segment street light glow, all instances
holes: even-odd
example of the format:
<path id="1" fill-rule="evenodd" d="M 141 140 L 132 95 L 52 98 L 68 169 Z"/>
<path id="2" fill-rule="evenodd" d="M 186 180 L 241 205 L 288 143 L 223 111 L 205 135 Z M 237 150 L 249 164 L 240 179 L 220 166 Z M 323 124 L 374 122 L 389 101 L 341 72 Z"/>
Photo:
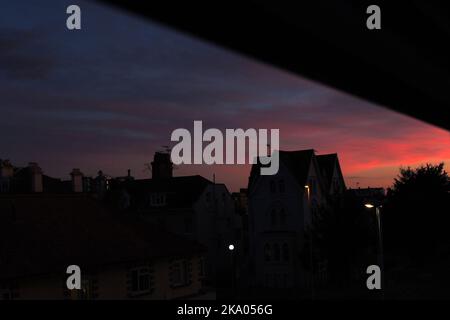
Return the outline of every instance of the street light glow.
<path id="1" fill-rule="evenodd" d="M 366 206 L 365 207 L 369 208 L 373 208 L 375 206 L 369 203 L 368 203 L 364 205 Z"/>
<path id="2" fill-rule="evenodd" d="M 232 244 L 230 244 L 228 248 L 231 252 L 232 251 L 234 250 L 234 245 Z"/>

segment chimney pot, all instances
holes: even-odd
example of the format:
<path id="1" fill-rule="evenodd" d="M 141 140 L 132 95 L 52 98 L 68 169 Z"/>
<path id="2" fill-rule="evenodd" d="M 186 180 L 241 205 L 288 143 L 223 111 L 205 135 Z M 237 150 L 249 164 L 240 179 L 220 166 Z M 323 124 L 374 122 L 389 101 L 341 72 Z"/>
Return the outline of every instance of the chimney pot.
<path id="1" fill-rule="evenodd" d="M 29 162 L 28 167 L 30 171 L 31 175 L 31 191 L 34 193 L 38 193 L 43 192 L 43 188 L 42 175 L 43 171 L 42 170 L 36 162 Z"/>
<path id="2" fill-rule="evenodd" d="M 70 174 L 72 179 L 72 191 L 76 193 L 84 192 L 83 191 L 83 174 L 80 170 L 79 168 L 74 168 Z"/>

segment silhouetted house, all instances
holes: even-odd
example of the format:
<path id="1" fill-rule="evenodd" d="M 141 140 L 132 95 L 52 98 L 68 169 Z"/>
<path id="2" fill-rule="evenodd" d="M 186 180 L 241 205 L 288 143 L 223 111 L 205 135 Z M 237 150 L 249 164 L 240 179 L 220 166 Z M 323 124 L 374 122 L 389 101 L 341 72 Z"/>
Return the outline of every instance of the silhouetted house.
<path id="1" fill-rule="evenodd" d="M 234 205 L 236 213 L 240 217 L 242 225 L 242 229 L 237 236 L 237 238 L 241 239 L 242 247 L 242 251 L 241 255 L 245 256 L 246 261 L 247 260 L 249 252 L 248 224 L 248 205 L 247 188 L 242 188 L 237 192 L 233 192 L 231 195 L 234 201 Z"/>
<path id="2" fill-rule="evenodd" d="M 106 208 L 97 200 L 86 194 L 55 194 L 34 193 L 30 194 L 0 194 L 0 298 L 11 299 L 171 299 L 195 295 L 201 290 L 201 281 L 204 272 L 202 264 L 204 247 L 195 242 L 167 232 L 135 218 L 114 213 Z M 66 270 L 69 265 L 77 265 L 81 268 L 82 290 L 68 290 L 66 284 L 67 277 Z"/>
<path id="3" fill-rule="evenodd" d="M 25 167 L 15 167 L 8 161 L 3 163 L 2 167 L 2 171 L 7 171 L 7 174 L 2 175 L 2 180 L 7 183 L 0 190 L 3 193 L 33 193 L 56 192 L 71 192 L 71 188 L 69 180 L 66 182 L 44 175 L 42 170 L 37 163 L 31 162 Z"/>
<path id="4" fill-rule="evenodd" d="M 30 162 L 26 167 L 17 167 L 12 165 L 9 160 L 0 160 L 0 193 L 50 193 L 54 194 L 73 193 L 89 193 L 94 195 L 101 200 L 107 192 L 111 189 L 112 177 L 105 175 L 100 169 L 96 177 L 85 176 L 79 168 L 74 168 L 70 173 L 71 180 L 64 180 L 45 175 L 39 165 L 34 162 Z M 114 181 L 125 181 L 133 179 L 128 171 L 128 176 L 115 178 Z"/>
<path id="5" fill-rule="evenodd" d="M 136 213 L 142 218 L 156 224 L 161 228 L 199 242 L 207 247 L 207 259 L 205 263 L 208 279 L 215 282 L 217 272 L 221 272 L 221 268 L 230 268 L 228 245 L 232 243 L 238 248 L 240 244 L 238 237 L 241 227 L 240 217 L 235 214 L 233 199 L 224 184 L 216 184 L 198 175 L 192 176 L 173 177 L 170 157 L 156 153 L 152 166 L 153 178 L 129 181 L 123 183 L 119 189 L 118 196 L 121 203 L 130 203 L 127 207 L 121 209 Z"/>
<path id="6" fill-rule="evenodd" d="M 336 153 L 333 154 L 315 155 L 321 172 L 322 177 L 324 181 L 325 187 L 326 192 L 330 195 L 341 195 L 345 190 L 345 184 L 342 172 L 340 166 L 338 158 Z"/>
<path id="7" fill-rule="evenodd" d="M 292 287 L 303 288 L 311 286 L 311 273 L 316 277 L 322 276 L 322 267 L 317 270 L 305 267 L 310 264 L 310 257 L 314 255 L 315 250 L 311 242 L 307 240 L 307 233 L 311 226 L 313 218 L 321 208 L 327 207 L 333 195 L 344 192 L 345 186 L 338 160 L 336 155 L 316 156 L 314 150 L 304 150 L 300 151 L 279 151 L 280 161 L 278 174 L 274 175 L 260 175 L 260 164 L 253 165 L 249 179 L 248 192 L 249 227 L 250 245 L 250 258 L 253 263 L 253 286 L 275 288 L 287 288 Z"/>

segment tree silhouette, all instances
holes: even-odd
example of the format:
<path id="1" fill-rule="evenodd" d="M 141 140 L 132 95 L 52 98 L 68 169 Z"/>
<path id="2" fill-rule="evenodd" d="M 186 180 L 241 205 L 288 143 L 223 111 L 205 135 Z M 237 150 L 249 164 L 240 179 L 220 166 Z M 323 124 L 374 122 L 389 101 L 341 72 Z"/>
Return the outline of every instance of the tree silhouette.
<path id="1" fill-rule="evenodd" d="M 441 251 L 450 248 L 450 234 L 449 230 L 450 222 L 450 186 L 449 177 L 444 168 L 444 163 L 436 165 L 427 164 L 414 169 L 408 168 L 400 169 L 400 173 L 394 182 L 393 188 L 388 192 L 386 205 L 383 211 L 383 229 L 385 233 L 385 250 L 396 256 L 402 256 L 408 259 L 411 263 L 421 265 L 427 262 L 432 258 L 438 256 Z"/>
<path id="2" fill-rule="evenodd" d="M 346 286 L 354 275 L 354 270 L 363 270 L 368 263 L 369 250 L 376 241 L 376 231 L 373 227 L 374 225 L 372 215 L 365 210 L 362 201 L 349 192 L 332 202 L 330 206 L 320 209 L 314 221 L 312 231 L 316 260 L 324 259 L 327 263 L 328 274 L 331 282 L 341 286 Z"/>

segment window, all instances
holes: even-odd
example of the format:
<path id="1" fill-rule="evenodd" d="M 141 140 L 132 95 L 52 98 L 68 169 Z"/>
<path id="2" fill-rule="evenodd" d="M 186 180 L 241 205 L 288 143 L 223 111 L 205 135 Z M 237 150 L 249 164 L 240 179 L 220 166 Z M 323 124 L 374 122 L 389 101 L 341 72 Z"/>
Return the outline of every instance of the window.
<path id="1" fill-rule="evenodd" d="M 282 252 L 283 260 L 285 261 L 289 261 L 290 257 L 290 255 L 289 248 L 287 243 L 284 243 L 282 248 Z"/>
<path id="2" fill-rule="evenodd" d="M 172 263 L 171 274 L 171 285 L 174 287 L 180 286 L 184 286 L 189 284 L 189 264 L 187 260 L 179 260 Z"/>
<path id="3" fill-rule="evenodd" d="M 11 288 L 1 288 L 0 286 L 0 299 L 5 300 L 12 300 L 14 299 L 13 290 L 12 292 Z"/>
<path id="4" fill-rule="evenodd" d="M 264 253 L 265 261 L 271 261 L 271 250 L 270 245 L 266 243 L 264 247 Z"/>
<path id="5" fill-rule="evenodd" d="M 151 281 L 150 268 L 148 267 L 139 267 L 141 268 L 136 268 L 131 270 L 131 290 L 133 294 L 140 294 L 147 293 L 151 291 Z"/>
<path id="6" fill-rule="evenodd" d="M 270 212 L 270 225 L 273 227 L 282 227 L 286 225 L 287 216 L 286 212 L 284 208 L 272 208 Z"/>
<path id="7" fill-rule="evenodd" d="M 270 183 L 270 191 L 271 193 L 275 193 L 276 191 L 276 185 L 274 180 L 271 180 Z"/>
<path id="8" fill-rule="evenodd" d="M 279 189 L 280 193 L 284 193 L 285 191 L 285 184 L 283 179 L 279 180 Z"/>
<path id="9" fill-rule="evenodd" d="M 150 205 L 154 207 L 163 206 L 166 204 L 166 195 L 162 193 L 152 193 L 150 197 Z"/>

